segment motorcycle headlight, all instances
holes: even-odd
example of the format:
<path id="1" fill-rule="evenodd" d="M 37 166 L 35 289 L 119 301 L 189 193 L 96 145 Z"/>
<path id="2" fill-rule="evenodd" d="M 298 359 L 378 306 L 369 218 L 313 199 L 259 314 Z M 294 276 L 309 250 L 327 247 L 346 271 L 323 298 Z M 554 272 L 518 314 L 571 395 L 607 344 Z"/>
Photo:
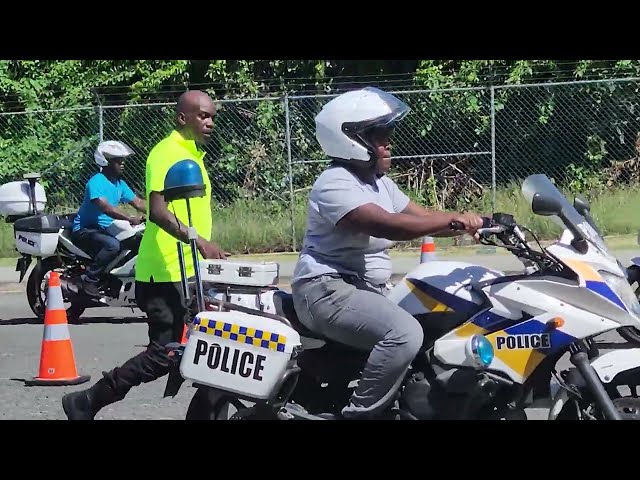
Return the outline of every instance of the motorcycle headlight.
<path id="1" fill-rule="evenodd" d="M 607 284 L 620 298 L 623 303 L 629 311 L 638 316 L 640 316 L 640 304 L 633 289 L 631 287 L 625 277 L 620 277 L 605 271 L 598 271 Z"/>
<path id="2" fill-rule="evenodd" d="M 494 357 L 494 350 L 490 341 L 482 335 L 477 334 L 470 338 L 467 342 L 467 354 L 477 365 L 485 367 L 489 366 L 492 362 Z"/>

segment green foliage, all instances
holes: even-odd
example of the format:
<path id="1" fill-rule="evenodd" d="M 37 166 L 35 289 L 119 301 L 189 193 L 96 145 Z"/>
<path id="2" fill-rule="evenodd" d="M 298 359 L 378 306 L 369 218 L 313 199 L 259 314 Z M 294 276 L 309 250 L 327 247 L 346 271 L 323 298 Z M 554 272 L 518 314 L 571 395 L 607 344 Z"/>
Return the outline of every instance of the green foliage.
<path id="1" fill-rule="evenodd" d="M 315 139 L 313 118 L 328 98 L 312 97 L 289 99 L 291 172 L 289 166 L 284 95 L 313 92 L 333 94 L 337 89 L 362 86 L 360 75 L 411 73 L 414 85 L 429 92 L 399 95 L 412 107 L 412 114 L 398 127 L 393 153 L 399 156 L 435 155 L 431 159 L 417 158 L 401 161 L 394 172 L 400 186 L 419 202 L 438 208 L 490 210 L 492 171 L 490 167 L 492 139 L 490 84 L 500 87 L 537 83 L 536 87 L 495 89 L 496 176 L 500 192 L 530 173 L 545 172 L 566 190 L 586 192 L 594 199 L 609 186 L 605 171 L 612 161 L 634 157 L 633 145 L 640 128 L 640 96 L 636 83 L 614 82 L 568 86 L 541 84 L 558 78 L 575 80 L 640 75 L 640 61 L 476 60 L 364 61 L 298 60 L 0 60 L 0 184 L 19 178 L 28 171 L 41 171 L 51 209 L 76 208 L 86 181 L 96 170 L 91 157 L 99 138 L 101 118 L 104 138 L 118 138 L 133 146 L 138 154 L 127 166 L 127 180 L 141 193 L 144 188 L 144 163 L 147 153 L 173 126 L 172 102 L 186 88 L 205 88 L 220 101 L 214 136 L 208 148 L 208 167 L 214 188 L 214 208 L 250 210 L 249 203 L 268 208 L 269 218 L 290 218 L 290 204 L 303 205 L 309 187 L 327 163 Z M 273 249 L 288 242 L 272 232 Z M 170 104 L 122 108 L 115 106 L 153 103 L 166 102 Z M 275 93 L 278 98 L 258 99 Z M 267 215 L 261 209 L 254 218 Z M 28 115 L 12 113 L 30 111 Z"/>

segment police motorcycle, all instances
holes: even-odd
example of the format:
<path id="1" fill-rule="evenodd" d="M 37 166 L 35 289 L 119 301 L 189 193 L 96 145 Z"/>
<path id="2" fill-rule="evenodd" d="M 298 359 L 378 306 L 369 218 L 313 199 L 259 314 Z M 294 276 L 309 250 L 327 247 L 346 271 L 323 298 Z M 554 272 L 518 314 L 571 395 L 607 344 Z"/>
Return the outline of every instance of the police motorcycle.
<path id="1" fill-rule="evenodd" d="M 423 347 L 410 366 L 390 409 L 397 419 L 526 419 L 525 407 L 548 407 L 548 419 L 637 419 L 640 400 L 634 393 L 640 380 L 640 349 L 621 349 L 600 354 L 593 337 L 624 326 L 640 327 L 640 305 L 626 279 L 625 271 L 598 234 L 544 175 L 532 175 L 523 182 L 522 191 L 535 213 L 561 222 L 565 229 L 560 239 L 548 248 L 532 249 L 522 231 L 536 235 L 507 214 L 494 214 L 479 231 L 483 243 L 502 246 L 537 269 L 512 275 L 465 262 L 437 261 L 420 264 L 394 286 L 388 297 L 416 317 L 425 331 Z M 290 294 L 277 288 L 277 277 L 268 265 L 204 259 L 196 270 L 196 313 L 188 325 L 186 343 L 165 346 L 174 363 L 165 395 L 175 395 L 182 381 L 188 380 L 197 388 L 188 409 L 186 419 L 339 419 L 368 355 L 309 331 L 297 319 Z M 557 363 L 567 354 L 574 367 L 558 372 Z M 256 305 L 249 305 L 247 298 L 254 296 Z M 631 397 L 618 389 L 630 388 Z M 464 227 L 453 223 L 452 230 Z"/>
<path id="2" fill-rule="evenodd" d="M 632 287 L 635 285 L 635 295 L 640 301 L 640 257 L 635 257 L 631 259 L 631 264 L 626 269 L 626 274 L 628 282 Z M 584 197 L 576 196 L 574 203 L 575 208 L 585 219 L 590 226 L 601 236 L 603 235 L 595 223 L 590 213 L 590 204 Z M 634 326 L 619 327 L 618 332 L 624 339 L 633 344 L 640 345 L 640 329 Z M 640 244 L 640 235 L 639 242 Z"/>
<path id="3" fill-rule="evenodd" d="M 84 251 L 70 239 L 75 213 L 60 215 L 45 213 L 46 201 L 45 189 L 38 181 L 41 176 L 37 173 L 24 174 L 24 180 L 6 183 L 0 186 L 0 212 L 13 227 L 16 249 L 21 255 L 16 264 L 16 270 L 19 274 L 19 284 L 24 278 L 35 256 L 36 262 L 27 280 L 26 292 L 29 305 L 34 314 L 42 320 L 45 313 L 46 290 L 50 273 L 56 271 L 61 274 L 63 297 L 67 305 L 67 317 L 70 322 L 76 321 L 87 308 L 104 307 L 122 307 L 135 308 L 135 264 L 139 247 L 145 227 L 145 222 L 133 227 L 126 221 L 116 220 L 110 228 L 113 235 L 121 241 L 121 251 L 106 269 L 99 286 L 102 296 L 97 298 L 86 294 L 76 286 L 80 277 L 93 260 L 90 254 Z"/>

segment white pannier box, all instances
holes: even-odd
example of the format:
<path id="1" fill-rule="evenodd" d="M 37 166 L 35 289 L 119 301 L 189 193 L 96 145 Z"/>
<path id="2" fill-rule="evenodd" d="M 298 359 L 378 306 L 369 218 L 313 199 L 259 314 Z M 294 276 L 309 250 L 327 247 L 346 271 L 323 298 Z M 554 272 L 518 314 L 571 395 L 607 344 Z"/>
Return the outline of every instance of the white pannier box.
<path id="1" fill-rule="evenodd" d="M 273 314 L 277 314 L 273 300 L 273 294 L 277 287 L 238 287 L 231 286 L 219 287 L 216 286 L 204 289 L 205 295 L 214 300 L 219 300 L 268 313 Z"/>
<path id="2" fill-rule="evenodd" d="M 18 251 L 22 253 L 40 257 L 46 257 L 55 253 L 58 243 L 61 224 L 59 216 L 51 214 L 49 215 L 37 215 L 19 219 L 15 221 L 14 226 L 15 244 Z"/>
<path id="3" fill-rule="evenodd" d="M 30 193 L 30 186 L 27 180 L 17 181 L 7 183 L 0 186 L 0 214 L 4 216 L 24 216 L 29 215 L 33 212 Z M 43 186 L 36 182 L 35 185 L 35 194 L 36 206 L 38 213 L 43 213 L 46 205 L 46 194 Z"/>
<path id="4" fill-rule="evenodd" d="M 279 385 L 285 373 L 291 366 L 294 349 L 300 348 L 301 342 L 299 334 L 293 329 L 277 320 L 236 311 L 227 312 L 200 312 L 191 324 L 185 349 L 180 363 L 180 373 L 185 379 L 253 399 L 268 399 Z"/>
<path id="5" fill-rule="evenodd" d="M 277 285 L 279 281 L 279 264 L 275 262 L 243 262 L 227 260 L 218 260 L 208 259 L 200 261 L 200 268 L 202 283 L 207 282 L 221 284 L 261 287 Z"/>

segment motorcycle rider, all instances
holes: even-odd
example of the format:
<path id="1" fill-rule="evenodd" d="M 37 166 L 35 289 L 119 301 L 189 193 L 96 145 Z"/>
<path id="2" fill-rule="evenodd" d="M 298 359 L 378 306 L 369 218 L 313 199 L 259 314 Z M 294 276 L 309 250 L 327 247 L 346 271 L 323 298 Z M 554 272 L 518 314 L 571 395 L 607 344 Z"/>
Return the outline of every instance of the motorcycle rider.
<path id="1" fill-rule="evenodd" d="M 94 161 L 102 170 L 92 176 L 87 183 L 82 204 L 74 219 L 71 237 L 73 242 L 92 256 L 93 262 L 80 278 L 84 292 L 93 296 L 99 296 L 98 282 L 105 268 L 120 252 L 120 242 L 109 233 L 108 229 L 115 219 L 125 220 L 134 225 L 139 225 L 142 221 L 142 216 L 132 216 L 119 211 L 115 208 L 122 203 L 128 203 L 141 213 L 146 213 L 146 202 L 137 196 L 122 177 L 125 160 L 135 152 L 127 145 L 121 141 L 110 140 L 100 142 L 94 153 Z"/>
<path id="2" fill-rule="evenodd" d="M 329 101 L 315 118 L 317 141 L 332 162 L 315 182 L 309 196 L 307 226 L 302 250 L 295 269 L 291 286 L 295 308 L 301 322 L 308 328 L 336 341 L 370 352 L 366 366 L 348 404 L 342 411 L 343 418 L 378 418 L 392 401 L 407 369 L 423 342 L 423 330 L 416 319 L 386 298 L 386 284 L 392 272 L 388 249 L 397 241 L 414 239 L 425 235 L 449 236 L 467 233 L 473 235 L 483 224 L 481 216 L 470 213 L 454 213 L 430 211 L 412 202 L 386 174 L 391 166 L 390 140 L 395 127 L 411 109 L 397 98 L 373 86 L 345 93 Z M 466 230 L 452 232 L 448 226 L 451 221 L 461 221 Z"/>

